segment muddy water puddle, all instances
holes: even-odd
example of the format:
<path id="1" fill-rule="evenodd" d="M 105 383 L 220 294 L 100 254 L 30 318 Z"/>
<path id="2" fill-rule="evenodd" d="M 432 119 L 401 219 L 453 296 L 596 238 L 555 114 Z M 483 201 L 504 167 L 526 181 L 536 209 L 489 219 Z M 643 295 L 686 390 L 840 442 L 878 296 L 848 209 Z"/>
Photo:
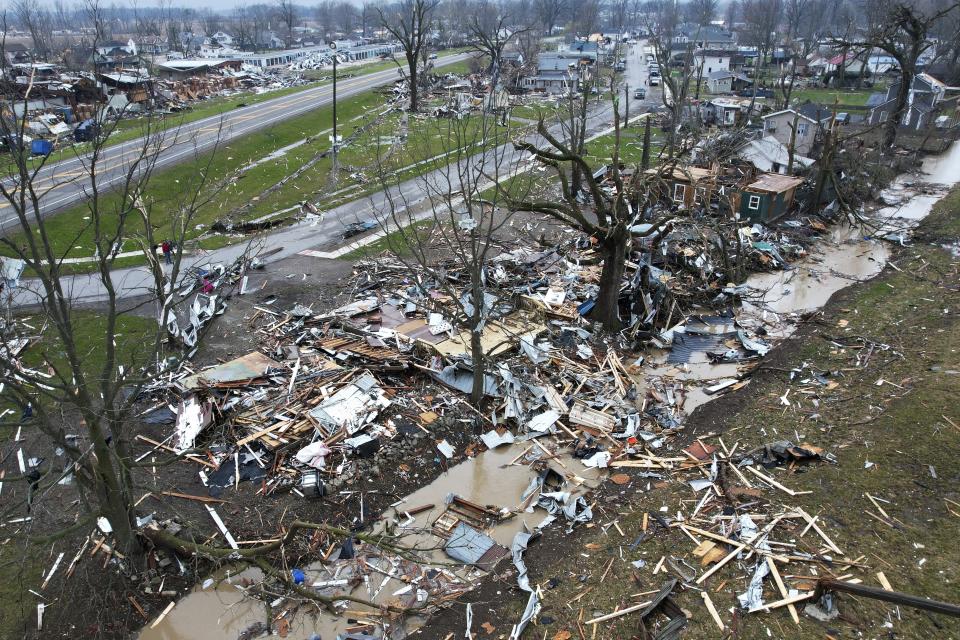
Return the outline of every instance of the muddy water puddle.
<path id="1" fill-rule="evenodd" d="M 430 533 L 432 525 L 446 510 L 448 498 L 453 495 L 477 505 L 517 512 L 483 531 L 496 542 L 508 549 L 514 536 L 520 530 L 532 530 L 545 519 L 546 512 L 542 510 L 525 511 L 522 494 L 537 474 L 528 463 L 548 456 L 533 442 L 518 442 L 486 451 L 453 467 L 429 484 L 404 498 L 385 513 L 384 517 L 409 533 L 401 538 L 405 546 L 419 550 L 426 566 L 431 563 L 467 584 L 478 579 L 480 570 L 455 564 L 441 549 L 442 540 Z M 140 633 L 139 640 L 185 640 L 197 638 L 208 640 L 236 640 L 244 631 L 265 620 L 265 606 L 261 601 L 245 595 L 240 581 L 258 578 L 258 572 L 247 571 L 227 578 L 205 588 L 199 586 L 179 601 L 173 610 L 154 628 L 146 628 Z M 292 640 L 306 640 L 317 635 L 324 640 L 331 639 L 357 625 L 348 620 L 362 619 L 363 605 L 350 603 L 350 615 L 335 616 L 329 613 L 298 613 L 288 617 L 290 625 L 286 637 Z M 548 467 L 567 480 L 564 490 L 580 496 L 596 487 L 601 477 L 601 470 L 588 468 L 568 454 L 564 453 L 544 461 Z M 386 579 L 389 563 L 380 559 L 384 572 L 374 575 L 352 591 L 352 595 L 380 603 L 388 603 L 405 584 L 398 579 Z M 303 568 L 308 586 L 342 577 L 319 563 Z M 408 633 L 424 623 L 420 618 L 405 620 L 405 628 Z M 404 634 L 395 629 L 392 638 L 402 638 Z M 383 531 L 382 521 L 373 531 Z M 379 623 L 380 617 L 371 617 L 370 621 Z"/>
<path id="2" fill-rule="evenodd" d="M 889 249 L 882 242 L 867 238 L 865 229 L 844 226 L 836 228 L 820 242 L 807 258 L 795 264 L 788 270 L 754 274 L 745 281 L 750 290 L 741 313 L 758 319 L 777 332 L 784 316 L 815 310 L 823 306 L 834 293 L 852 284 L 874 277 L 882 270 L 889 256 Z"/>

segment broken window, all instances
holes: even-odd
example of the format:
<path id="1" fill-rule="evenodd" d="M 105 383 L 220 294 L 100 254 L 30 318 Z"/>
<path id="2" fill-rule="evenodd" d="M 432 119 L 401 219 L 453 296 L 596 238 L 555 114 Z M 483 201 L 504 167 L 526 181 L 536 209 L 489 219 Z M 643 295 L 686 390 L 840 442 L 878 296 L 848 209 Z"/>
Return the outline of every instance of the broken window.
<path id="1" fill-rule="evenodd" d="M 675 202 L 681 203 L 685 201 L 685 195 L 686 185 L 677 183 L 679 184 L 675 184 L 674 190 L 674 194 L 673 198 Z"/>

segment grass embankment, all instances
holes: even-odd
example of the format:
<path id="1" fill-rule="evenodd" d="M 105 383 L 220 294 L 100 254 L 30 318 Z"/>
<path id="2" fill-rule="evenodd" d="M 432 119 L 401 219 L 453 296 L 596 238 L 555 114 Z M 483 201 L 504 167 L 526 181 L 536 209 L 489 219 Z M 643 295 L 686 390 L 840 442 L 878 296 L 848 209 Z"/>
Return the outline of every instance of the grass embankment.
<path id="1" fill-rule="evenodd" d="M 841 292 L 793 338 L 769 355 L 746 389 L 701 408 L 686 425 L 687 438 L 720 432 L 726 445 L 744 451 L 780 439 L 812 443 L 836 455 L 838 463 L 769 471 L 792 490 L 811 493 L 792 497 L 772 488 L 763 490 L 760 500 L 799 506 L 819 517 L 819 525 L 846 554 L 864 565 L 847 573 L 877 587 L 881 570 L 895 590 L 956 603 L 960 576 L 960 487 L 956 455 L 960 442 L 960 420 L 956 400 L 960 391 L 960 259 L 940 246 L 960 241 L 960 189 L 955 189 L 922 225 L 916 245 L 898 250 L 893 264 L 874 279 Z M 561 550 L 543 550 L 550 558 L 532 561 L 535 582 L 557 578 L 556 588 L 545 589 L 543 616 L 555 619 L 549 627 L 527 631 L 536 637 L 566 630 L 578 637 L 576 622 L 644 600 L 629 595 L 658 588 L 668 576 L 651 574 L 661 556 L 681 558 L 703 573 L 692 541 L 675 529 L 658 531 L 632 551 L 628 547 L 640 535 L 644 512 L 689 515 L 701 497 L 682 478 L 663 482 L 637 478 L 623 491 L 613 487 L 599 500 L 594 525 L 563 542 Z M 955 619 L 842 594 L 838 598 L 839 619 L 823 624 L 801 613 L 798 627 L 783 608 L 764 614 L 731 615 L 736 594 L 744 591 L 754 560 L 738 565 L 736 559 L 703 583 L 725 624 L 741 639 L 839 637 L 957 637 Z M 681 608 L 693 614 L 684 638 L 710 639 L 722 636 L 695 589 L 674 596 Z M 595 637 L 626 638 L 637 632 L 637 619 L 628 615 L 600 626 Z M 809 378 L 812 371 L 828 372 L 836 387 L 790 381 L 788 371 L 806 362 L 810 367 L 799 378 Z M 821 541 L 812 531 L 800 538 L 800 526 L 791 533 L 779 533 L 775 541 L 816 548 Z M 812 575 L 809 564 L 791 563 L 780 567 L 782 575 Z M 500 619 L 517 620 L 524 597 L 499 610 Z M 768 577 L 763 589 L 767 603 L 780 598 Z M 876 498 L 891 520 L 883 523 L 867 494 Z M 647 566 L 635 571 L 630 562 L 644 559 Z M 790 407 L 779 400 L 789 392 Z M 609 525 L 615 520 L 625 536 Z M 829 565 L 818 573 L 829 576 Z"/>

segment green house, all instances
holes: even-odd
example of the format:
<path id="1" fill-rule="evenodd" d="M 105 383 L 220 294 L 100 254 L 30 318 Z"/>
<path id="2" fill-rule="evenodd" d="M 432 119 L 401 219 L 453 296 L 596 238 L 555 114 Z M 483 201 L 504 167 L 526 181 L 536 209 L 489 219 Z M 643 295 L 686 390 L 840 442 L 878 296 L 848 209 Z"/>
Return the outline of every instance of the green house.
<path id="1" fill-rule="evenodd" d="M 741 188 L 739 193 L 740 201 L 737 209 L 741 219 L 753 222 L 767 222 L 779 219 L 789 213 L 792 208 L 797 187 L 803 183 L 804 179 L 784 175 L 768 173 L 759 176 L 751 183 Z"/>

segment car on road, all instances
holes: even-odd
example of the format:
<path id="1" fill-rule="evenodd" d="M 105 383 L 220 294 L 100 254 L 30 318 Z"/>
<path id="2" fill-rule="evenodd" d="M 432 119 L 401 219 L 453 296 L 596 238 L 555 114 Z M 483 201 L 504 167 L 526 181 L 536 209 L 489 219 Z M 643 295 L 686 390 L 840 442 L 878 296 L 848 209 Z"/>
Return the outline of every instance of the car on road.
<path id="1" fill-rule="evenodd" d="M 652 86 L 658 86 L 660 83 L 660 79 L 659 75 L 655 76 L 651 75 L 648 80 L 649 85 Z"/>
<path id="2" fill-rule="evenodd" d="M 359 235 L 376 227 L 377 223 L 373 221 L 364 221 L 360 222 L 354 222 L 346 225 L 343 234 L 343 238 L 346 239 Z"/>
<path id="3" fill-rule="evenodd" d="M 431 53 L 428 57 L 429 60 L 435 60 L 438 58 L 438 54 L 434 53 Z"/>
<path id="4" fill-rule="evenodd" d="M 646 97 L 646 93 L 645 89 L 641 88 L 637 88 L 634 92 L 633 97 L 636 99 L 643 99 Z"/>

